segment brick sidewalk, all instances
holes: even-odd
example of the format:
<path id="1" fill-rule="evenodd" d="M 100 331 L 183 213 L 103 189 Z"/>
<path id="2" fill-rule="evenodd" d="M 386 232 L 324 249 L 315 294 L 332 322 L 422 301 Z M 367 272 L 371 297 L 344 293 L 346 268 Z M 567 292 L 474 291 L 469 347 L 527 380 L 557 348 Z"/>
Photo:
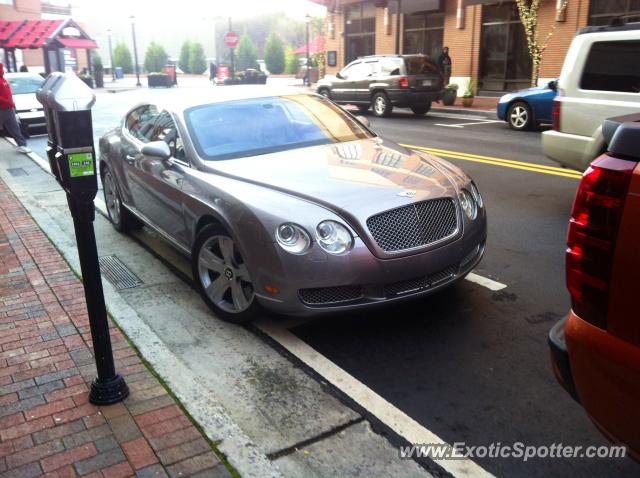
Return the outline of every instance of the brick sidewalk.
<path id="1" fill-rule="evenodd" d="M 95 377 L 91 338 L 82 285 L 61 256 L 6 185 L 0 179 L 0 477 L 29 478 L 38 476 L 107 478 L 128 477 L 226 477 L 231 476 L 205 439 L 189 420 L 160 383 L 148 370 L 117 328 L 111 324 L 111 334 L 117 371 L 125 377 L 130 389 L 130 396 L 122 403 L 101 408 L 88 403 L 88 385 Z"/>

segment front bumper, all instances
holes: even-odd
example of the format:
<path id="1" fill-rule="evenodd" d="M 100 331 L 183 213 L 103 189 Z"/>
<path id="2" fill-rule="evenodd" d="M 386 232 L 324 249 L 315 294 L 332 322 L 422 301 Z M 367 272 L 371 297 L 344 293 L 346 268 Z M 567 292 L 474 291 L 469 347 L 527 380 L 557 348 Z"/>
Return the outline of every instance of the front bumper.
<path id="1" fill-rule="evenodd" d="M 570 366 L 570 361 L 565 339 L 565 327 L 567 320 L 566 317 L 554 325 L 550 331 L 548 337 L 548 343 L 550 348 L 552 365 L 554 373 L 558 381 L 571 396 L 575 401 L 580 402 L 576 389 Z"/>
<path id="2" fill-rule="evenodd" d="M 46 119 L 43 111 L 39 110 L 40 111 L 17 111 L 17 115 L 19 118 L 21 123 L 26 125 L 30 128 L 35 128 L 46 127 Z"/>
<path id="3" fill-rule="evenodd" d="M 414 254 L 391 259 L 381 259 L 375 256 L 359 237 L 355 237 L 353 249 L 348 253 L 338 256 L 328 255 L 315 246 L 305 255 L 291 255 L 272 243 L 272 251 L 262 251 L 263 264 L 259 270 L 251 272 L 256 288 L 256 294 L 262 305 L 275 312 L 287 315 L 316 315 L 369 307 L 429 294 L 464 277 L 482 259 L 486 237 L 486 218 L 484 210 L 474 227 L 469 227 L 456 239 L 439 247 Z M 277 288 L 280 292 L 271 296 L 264 291 L 267 285 Z M 272 259 L 265 263 L 266 256 Z"/>

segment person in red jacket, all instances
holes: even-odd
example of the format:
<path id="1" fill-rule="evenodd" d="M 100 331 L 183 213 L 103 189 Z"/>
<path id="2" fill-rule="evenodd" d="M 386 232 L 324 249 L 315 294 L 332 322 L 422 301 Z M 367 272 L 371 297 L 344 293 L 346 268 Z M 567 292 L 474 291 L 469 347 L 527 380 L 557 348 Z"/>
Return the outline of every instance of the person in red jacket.
<path id="1" fill-rule="evenodd" d="M 27 147 L 27 143 L 21 132 L 16 118 L 15 105 L 9 83 L 4 77 L 4 68 L 2 63 L 0 63 L 0 128 L 3 128 L 8 134 L 14 138 L 18 146 L 17 151 L 24 153 L 28 153 L 32 151 Z"/>

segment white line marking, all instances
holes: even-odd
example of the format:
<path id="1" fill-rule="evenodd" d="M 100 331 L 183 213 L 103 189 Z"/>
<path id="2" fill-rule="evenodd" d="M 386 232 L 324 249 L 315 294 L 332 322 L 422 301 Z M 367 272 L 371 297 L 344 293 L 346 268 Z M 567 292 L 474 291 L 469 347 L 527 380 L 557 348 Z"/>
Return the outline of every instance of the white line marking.
<path id="1" fill-rule="evenodd" d="M 497 123 L 501 123 L 504 121 L 498 120 L 479 120 L 481 121 L 476 121 L 472 122 L 455 124 L 436 124 L 434 125 L 441 126 L 452 127 L 463 128 L 464 126 L 477 125 L 486 124 Z"/>
<path id="2" fill-rule="evenodd" d="M 443 124 L 437 123 L 433 125 L 438 126 L 449 127 L 456 128 L 462 128 L 465 126 L 459 125 Z"/>
<path id="3" fill-rule="evenodd" d="M 485 287 L 493 291 L 498 291 L 503 289 L 507 287 L 507 285 L 498 282 L 471 272 L 464 278 L 469 281 Z"/>
<path id="4" fill-rule="evenodd" d="M 278 325 L 269 319 L 263 319 L 255 324 L 262 331 L 344 393 L 409 442 L 413 444 L 447 444 L 441 438 L 424 427 L 318 352 L 292 333 Z M 472 461 L 467 459 L 452 460 L 434 459 L 443 469 L 457 477 L 485 477 L 489 478 L 494 476 Z"/>

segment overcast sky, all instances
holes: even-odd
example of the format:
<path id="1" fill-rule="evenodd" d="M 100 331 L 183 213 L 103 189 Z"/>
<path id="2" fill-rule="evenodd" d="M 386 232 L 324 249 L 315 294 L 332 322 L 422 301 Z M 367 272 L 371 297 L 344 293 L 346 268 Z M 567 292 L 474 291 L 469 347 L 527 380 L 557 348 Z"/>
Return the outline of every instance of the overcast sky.
<path id="1" fill-rule="evenodd" d="M 139 0 L 71 0 L 74 7 L 74 18 L 80 21 L 99 18 L 106 22 L 124 21 L 131 15 L 135 15 L 140 23 L 145 23 L 157 21 L 163 25 L 168 19 L 180 20 L 213 18 L 219 16 L 236 18 L 261 15 L 267 13 L 284 12 L 294 18 L 302 18 L 308 13 L 313 16 L 323 16 L 325 12 L 324 7 L 307 0 Z"/>

